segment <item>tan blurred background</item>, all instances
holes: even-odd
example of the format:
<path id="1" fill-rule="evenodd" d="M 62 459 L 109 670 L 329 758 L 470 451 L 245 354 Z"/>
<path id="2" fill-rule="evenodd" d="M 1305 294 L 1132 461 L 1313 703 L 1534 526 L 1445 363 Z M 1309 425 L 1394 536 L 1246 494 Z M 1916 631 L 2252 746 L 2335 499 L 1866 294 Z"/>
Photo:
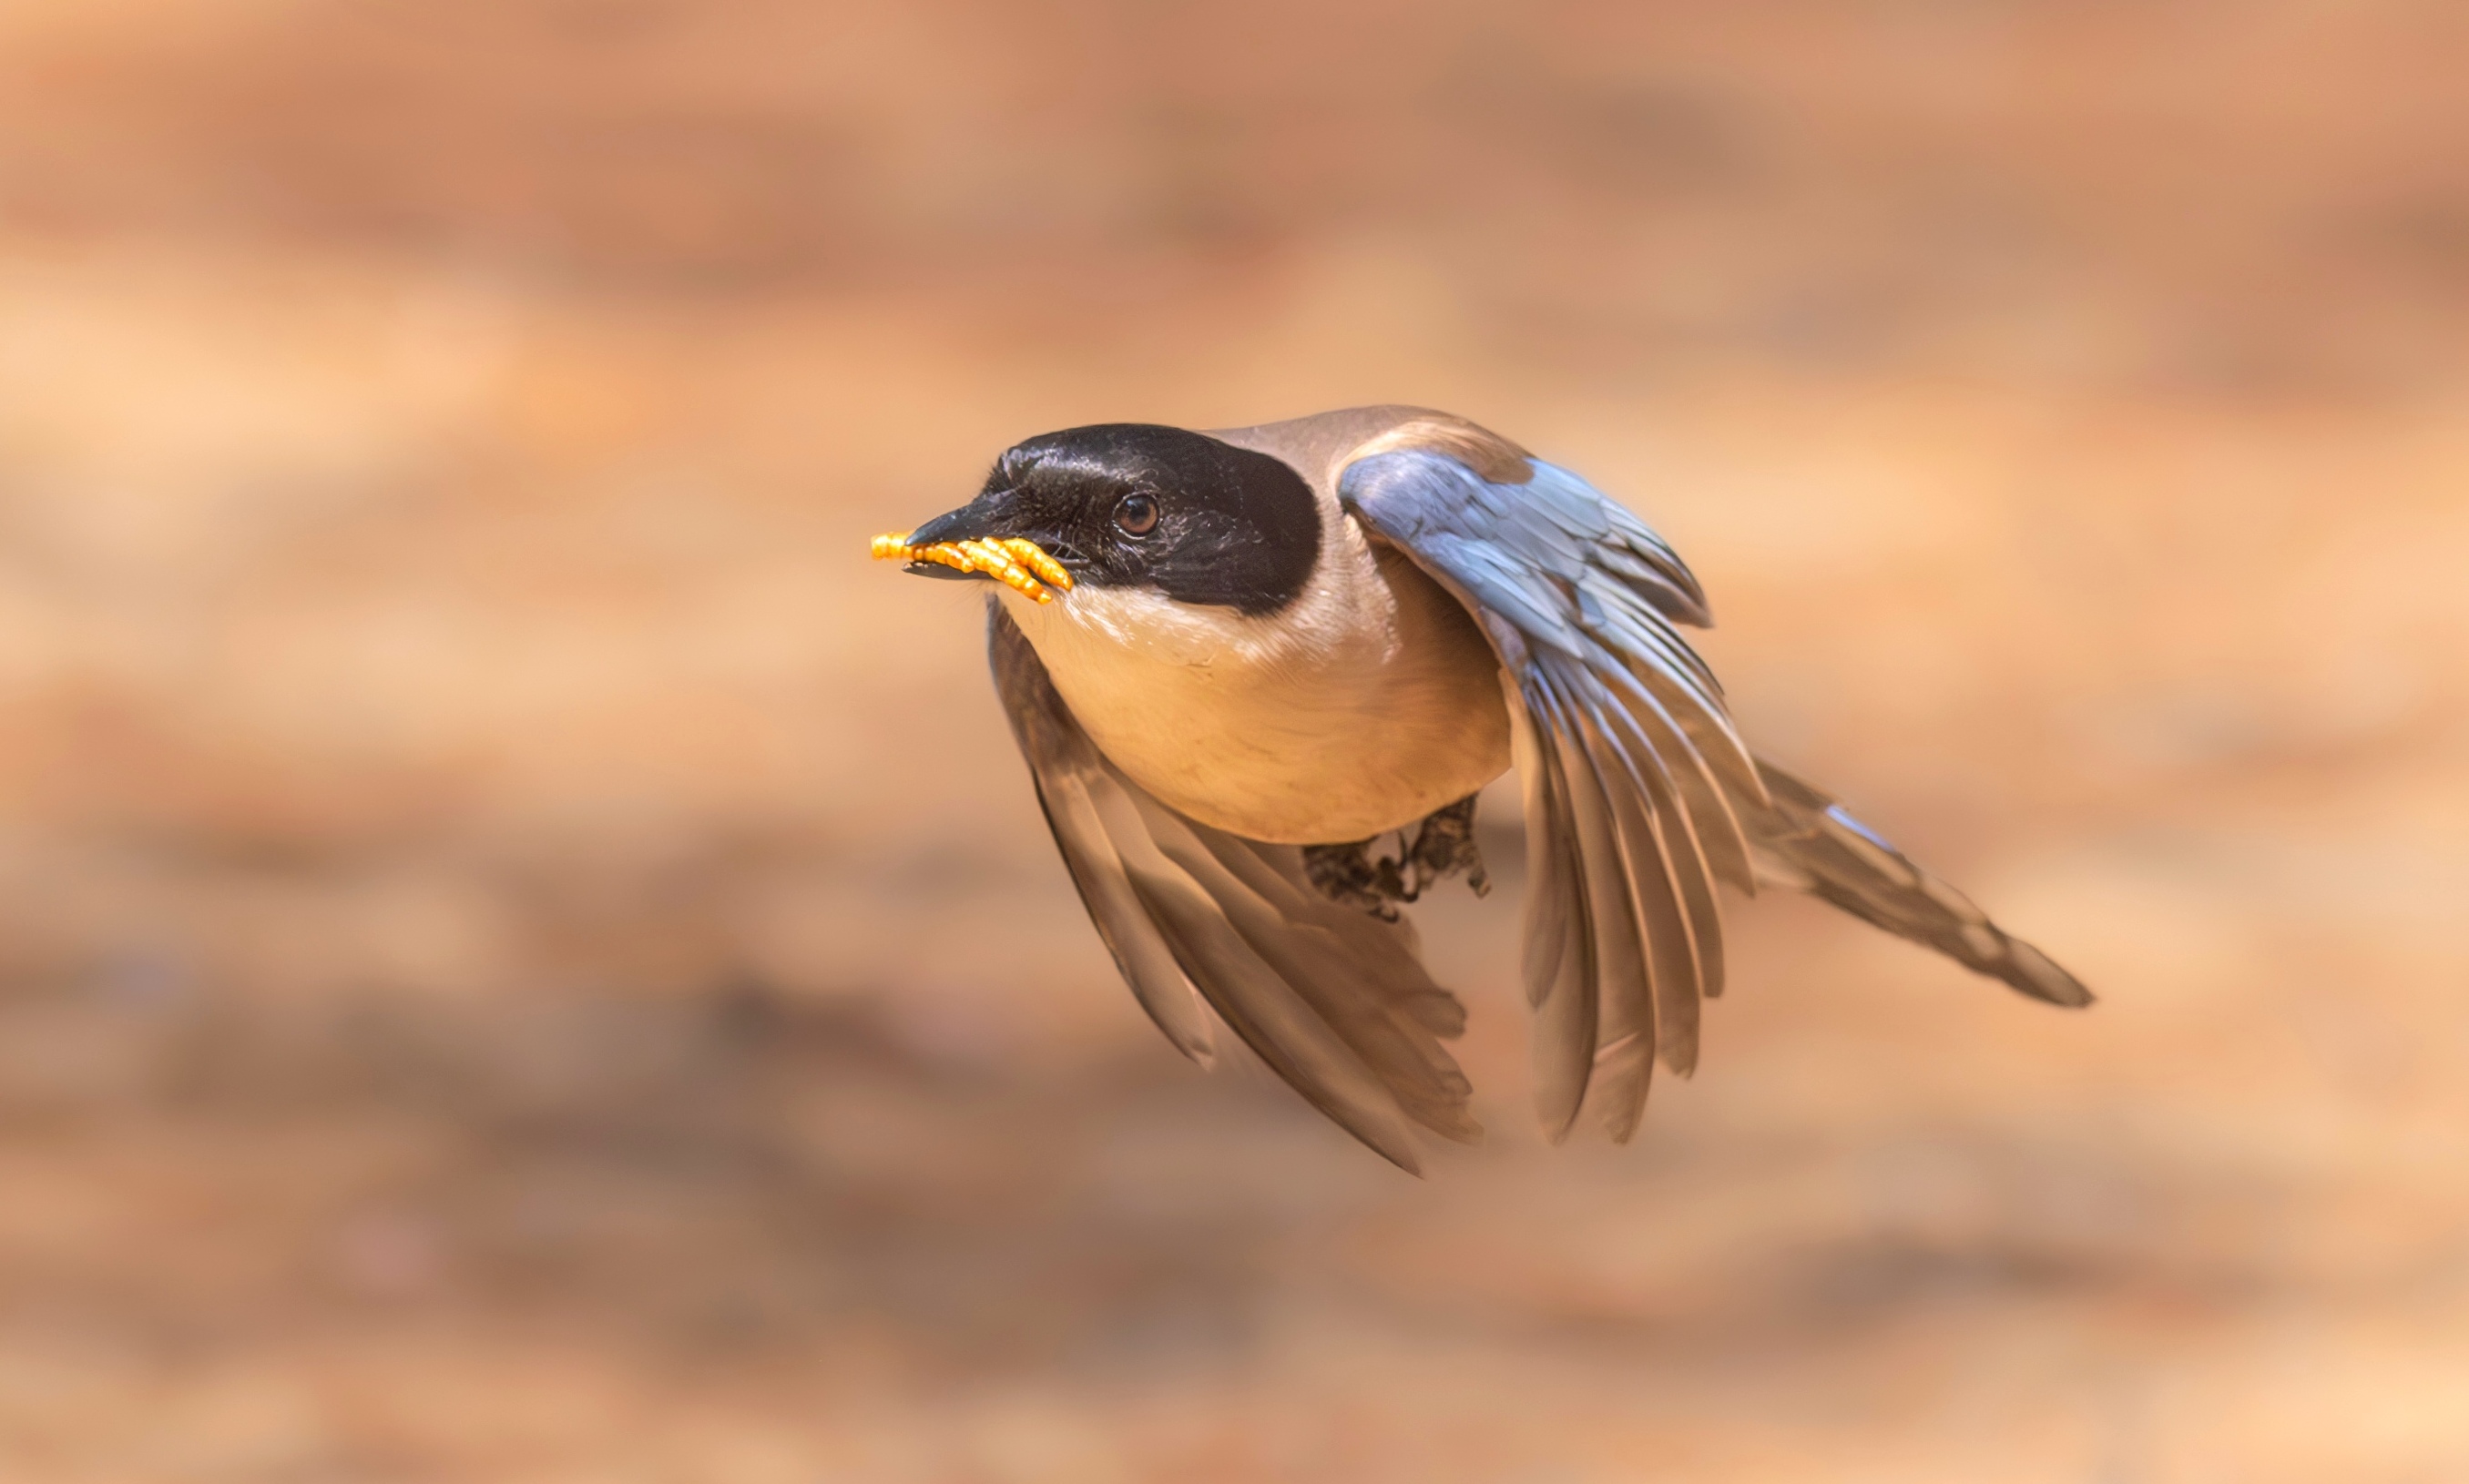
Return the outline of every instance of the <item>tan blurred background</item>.
<path id="1" fill-rule="evenodd" d="M 2469 13 L 2451 0 L 1802 0 L 1742 6 L 697 0 L 6 0 L 0 53 L 0 1478 L 33 1481 L 2440 1481 L 2469 1478 Z M 1475 1011 L 1466 1049 L 1492 1140 L 1415 1183 L 1348 1143 L 1258 1072 L 1189 1069 L 1142 1022 L 1077 911 L 981 674 L 974 595 L 867 566 L 863 537 L 958 503 L 1004 445 L 1058 424 L 1131 418 L 1220 426 L 1372 400 L 1451 407 L 1587 472 L 1658 524 L 1706 579 L 1724 627 L 1704 641 L 1749 727 L 2095 985 L 2102 1006 L 2062 1016 L 1800 901 L 1737 910 L 1741 966 L 1695 1083 L 1663 1084 L 1635 1147 L 1543 1149 L 1525 1111 L 1512 798 L 1490 805 L 1486 838 L 1506 889 L 1424 909 L 1426 938 Z"/>

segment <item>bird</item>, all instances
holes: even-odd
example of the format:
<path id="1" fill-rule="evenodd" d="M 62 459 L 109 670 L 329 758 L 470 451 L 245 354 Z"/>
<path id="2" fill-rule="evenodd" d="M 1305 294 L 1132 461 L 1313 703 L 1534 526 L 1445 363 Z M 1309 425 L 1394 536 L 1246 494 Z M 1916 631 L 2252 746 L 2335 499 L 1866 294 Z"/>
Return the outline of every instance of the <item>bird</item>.
<path id="1" fill-rule="evenodd" d="M 1477 794 L 1513 767 L 1522 796 L 1526 867 L 1520 975 L 1531 1009 L 1534 1111 L 1556 1144 L 1589 1111 L 1614 1142 L 1638 1130 L 1656 1067 L 1685 1078 L 1696 1067 L 1701 1003 L 1721 993 L 1727 967 L 1719 889 L 1795 888 L 2052 1006 L 2091 1004 L 2084 984 L 1919 865 L 1837 800 L 1749 748 L 1711 671 L 1681 632 L 1713 622 L 1701 584 L 1660 535 L 1584 478 L 1463 417 L 1384 404 L 1208 432 L 1131 422 L 1073 427 L 1027 439 L 1001 454 L 975 498 L 908 533 L 876 537 L 874 551 L 921 575 L 993 583 L 987 606 L 989 668 L 1056 846 L 1098 935 L 1141 1006 L 1176 1049 L 1207 1066 L 1227 1029 L 1313 1107 L 1397 1167 L 1419 1175 L 1426 1136 L 1476 1142 L 1470 1084 L 1447 1048 L 1466 1023 L 1462 1003 L 1431 976 L 1401 905 L 1453 875 L 1488 889 L 1471 824 Z"/>

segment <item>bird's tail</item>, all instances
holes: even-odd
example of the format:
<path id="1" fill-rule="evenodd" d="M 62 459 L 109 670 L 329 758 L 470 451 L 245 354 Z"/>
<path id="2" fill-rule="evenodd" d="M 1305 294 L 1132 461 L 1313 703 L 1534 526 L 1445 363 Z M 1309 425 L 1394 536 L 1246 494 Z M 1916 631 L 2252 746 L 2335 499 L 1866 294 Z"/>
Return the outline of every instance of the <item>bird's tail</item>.
<path id="1" fill-rule="evenodd" d="M 1748 810 L 1742 822 L 1752 841 L 1754 864 L 1761 881 L 1807 891 L 1881 928 L 1943 953 L 1975 971 L 2003 981 L 2020 993 L 2056 1005 L 2081 1008 L 2094 999 L 2085 986 L 2031 945 L 2007 935 L 1963 894 L 1918 866 L 1829 795 L 1761 758 L 1757 765 L 1773 803 L 1771 810 Z"/>

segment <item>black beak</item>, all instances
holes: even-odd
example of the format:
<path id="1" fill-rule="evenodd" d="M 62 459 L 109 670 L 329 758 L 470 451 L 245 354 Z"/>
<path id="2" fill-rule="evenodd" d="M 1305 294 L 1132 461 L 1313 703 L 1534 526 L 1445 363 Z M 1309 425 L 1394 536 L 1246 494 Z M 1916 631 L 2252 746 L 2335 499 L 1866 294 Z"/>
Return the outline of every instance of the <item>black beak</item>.
<path id="1" fill-rule="evenodd" d="M 968 505 L 937 516 L 911 532 L 909 539 L 911 546 L 927 546 L 943 542 L 981 538 L 1009 534 L 1000 529 L 1000 513 L 992 509 L 989 497 L 981 495 Z"/>
<path id="2" fill-rule="evenodd" d="M 1013 509 L 1013 491 L 984 492 L 967 505 L 932 519 L 910 534 L 909 543 L 916 548 L 944 542 L 1004 537 L 1021 534 L 1016 528 L 1017 511 Z M 911 562 L 903 569 L 911 574 L 959 581 L 993 581 L 987 574 L 962 571 L 937 563 Z"/>

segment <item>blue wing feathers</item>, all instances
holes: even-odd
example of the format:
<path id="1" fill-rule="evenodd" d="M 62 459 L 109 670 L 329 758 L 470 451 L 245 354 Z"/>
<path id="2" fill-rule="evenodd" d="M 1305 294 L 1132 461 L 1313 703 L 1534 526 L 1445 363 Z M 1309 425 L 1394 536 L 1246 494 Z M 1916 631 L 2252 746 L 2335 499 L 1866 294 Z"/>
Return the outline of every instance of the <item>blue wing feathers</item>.
<path id="1" fill-rule="evenodd" d="M 1671 781 L 1652 749 L 1615 720 L 1619 711 L 1565 696 L 1560 710 L 1565 723 L 1581 739 L 1618 828 L 1616 850 L 1627 863 L 1634 914 L 1644 930 L 1648 953 L 1644 988 L 1650 998 L 1658 1051 L 1665 1064 L 1682 1075 L 1694 1069 L 1696 1040 L 1696 1003 L 1705 988 L 1696 938 L 1699 927 L 1687 904 L 1685 882 L 1703 888 L 1705 866 L 1686 830 L 1676 829 L 1680 812 Z M 1605 1118 L 1616 1129 L 1634 1127 L 1635 1119 L 1607 1105 Z M 1608 1009 L 1621 997 L 1606 990 L 1604 1040 L 1616 1039 Z"/>
<path id="2" fill-rule="evenodd" d="M 1653 1060 L 1684 1072 L 1696 1059 L 1697 999 L 1720 993 L 1725 964 L 1714 879 L 1752 892 L 1761 878 L 1789 883 L 2045 1000 L 2080 1005 L 2089 994 L 2035 948 L 2004 934 L 1960 894 L 1919 868 L 1831 799 L 1753 756 L 1731 721 L 1719 681 L 1675 627 L 1709 622 L 1702 588 L 1672 548 L 1633 514 L 1564 468 L 1534 460 L 1529 482 L 1495 485 L 1443 451 L 1396 447 L 1354 461 L 1339 475 L 1339 498 L 1376 535 L 1400 547 L 1476 613 L 1518 696 L 1533 881 L 1529 894 L 1528 991 L 1538 1011 L 1539 1099 L 1548 1128 L 1560 1132 L 1588 1097 L 1616 1139 L 1633 1131 Z"/>
<path id="3" fill-rule="evenodd" d="M 1495 485 L 1445 454 L 1403 449 L 1354 461 L 1337 481 L 1341 500 L 1473 606 L 1515 680 L 1534 756 L 1525 765 L 1533 881 L 1525 990 L 1534 1006 L 1538 1112 L 1554 1137 L 1565 1133 L 1589 1095 L 1615 1139 L 1636 1130 L 1655 1060 L 1682 1073 L 1696 1065 L 1696 1004 L 1723 984 L 1723 949 L 1711 876 L 1753 890 L 1748 843 L 1729 794 L 1764 805 L 1762 776 L 1723 708 L 1723 691 L 1673 625 L 1707 620 L 1697 581 L 1659 536 L 1567 469 L 1535 461 L 1532 482 Z"/>
<path id="4" fill-rule="evenodd" d="M 1651 530 L 1570 471 L 1536 461 L 1529 483 L 1495 486 L 1452 457 L 1407 449 L 1360 458 L 1340 475 L 1339 495 L 1372 530 L 1399 547 L 1477 610 L 1515 682 L 1534 754 L 1527 776 L 1530 858 L 1539 863 L 1529 896 L 1528 993 L 1537 1010 L 1538 1111 L 1557 1137 L 1591 1094 L 1607 1130 L 1625 1140 L 1636 1128 L 1655 1060 L 1684 1074 L 1696 1059 L 1698 998 L 1720 990 L 1723 959 L 1712 878 L 1754 889 L 1748 843 L 1731 795 L 1764 805 L 1763 779 L 1727 716 L 1716 678 L 1673 626 L 1706 621 L 1705 601 L 1693 575 Z"/>

